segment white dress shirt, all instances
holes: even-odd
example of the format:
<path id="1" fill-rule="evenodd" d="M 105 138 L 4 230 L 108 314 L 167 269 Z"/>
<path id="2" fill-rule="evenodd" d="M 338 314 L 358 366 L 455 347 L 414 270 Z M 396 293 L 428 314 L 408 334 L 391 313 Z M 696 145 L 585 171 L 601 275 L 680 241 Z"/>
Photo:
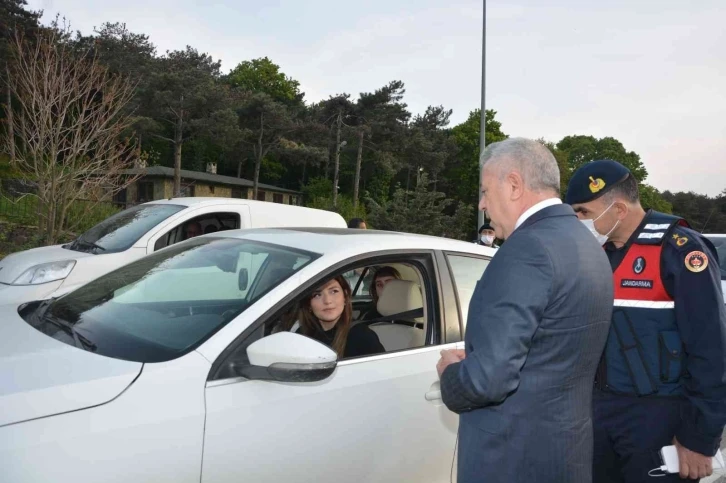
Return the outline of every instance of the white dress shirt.
<path id="1" fill-rule="evenodd" d="M 534 205 L 524 212 L 518 219 L 515 225 L 515 230 L 530 217 L 539 211 L 550 206 L 560 204 L 563 202 L 558 198 L 549 198 L 538 203 Z"/>

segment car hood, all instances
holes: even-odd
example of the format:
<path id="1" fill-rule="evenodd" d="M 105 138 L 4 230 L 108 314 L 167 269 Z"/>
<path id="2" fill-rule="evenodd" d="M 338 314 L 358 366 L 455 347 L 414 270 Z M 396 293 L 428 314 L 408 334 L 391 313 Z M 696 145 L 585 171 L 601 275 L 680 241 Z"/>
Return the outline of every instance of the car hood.
<path id="1" fill-rule="evenodd" d="M 29 268 L 36 265 L 44 263 L 66 260 L 76 260 L 87 257 L 93 256 L 92 254 L 74 251 L 62 248 L 62 245 L 49 246 L 31 249 L 9 255 L 0 261 L 0 283 L 10 284 Z"/>
<path id="2" fill-rule="evenodd" d="M 82 409 L 107 403 L 122 393 L 139 375 L 143 364 L 101 356 L 60 342 L 38 331 L 22 319 L 17 312 L 17 306 L 0 306 L 0 426 Z"/>

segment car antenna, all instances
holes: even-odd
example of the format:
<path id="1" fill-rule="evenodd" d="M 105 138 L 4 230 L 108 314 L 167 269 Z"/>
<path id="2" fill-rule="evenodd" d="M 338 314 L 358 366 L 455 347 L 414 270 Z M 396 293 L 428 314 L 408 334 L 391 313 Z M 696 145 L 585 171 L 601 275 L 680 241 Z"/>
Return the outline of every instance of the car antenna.
<path id="1" fill-rule="evenodd" d="M 714 206 L 711 211 L 709 215 L 709 216 L 704 224 L 700 233 L 703 234 L 707 225 L 711 218 L 716 208 L 716 206 Z"/>

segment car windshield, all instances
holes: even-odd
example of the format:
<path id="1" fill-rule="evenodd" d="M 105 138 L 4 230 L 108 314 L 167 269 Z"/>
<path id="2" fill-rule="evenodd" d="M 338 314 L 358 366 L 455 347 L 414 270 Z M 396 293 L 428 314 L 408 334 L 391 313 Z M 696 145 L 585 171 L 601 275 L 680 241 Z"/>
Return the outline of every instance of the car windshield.
<path id="1" fill-rule="evenodd" d="M 726 280 L 726 236 L 721 237 L 708 237 L 711 242 L 713 243 L 716 248 L 720 264 L 720 271 L 722 280 Z"/>
<path id="2" fill-rule="evenodd" d="M 145 257 L 101 277 L 58 299 L 20 312 L 24 319 L 38 330 L 68 344 L 109 357 L 140 362 L 159 362 L 173 359 L 191 351 L 274 287 L 321 255 L 285 247 L 233 238 L 200 237 L 178 244 Z"/>
<path id="3" fill-rule="evenodd" d="M 186 208 L 185 206 L 169 204 L 144 204 L 127 209 L 112 216 L 91 228 L 66 247 L 71 250 L 97 254 L 104 253 L 112 253 L 124 251 L 128 249 L 150 230 L 164 220 L 176 213 Z"/>

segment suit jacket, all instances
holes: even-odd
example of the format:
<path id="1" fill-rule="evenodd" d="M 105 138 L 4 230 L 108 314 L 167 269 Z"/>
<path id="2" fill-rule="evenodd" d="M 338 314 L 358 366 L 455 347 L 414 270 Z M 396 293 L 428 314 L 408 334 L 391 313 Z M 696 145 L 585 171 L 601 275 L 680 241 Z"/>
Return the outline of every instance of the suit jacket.
<path id="1" fill-rule="evenodd" d="M 592 433 L 591 404 L 594 376 L 609 330 L 613 301 L 612 272 L 606 255 L 593 236 L 578 219 L 569 205 L 559 204 L 536 212 L 514 231 L 492 260 L 477 285 L 470 304 L 465 339 L 466 358 L 462 362 L 448 366 L 440 378 L 443 401 L 449 409 L 460 414 L 458 468 L 459 482 L 554 483 L 589 483 L 591 479 L 593 437 Z"/>

